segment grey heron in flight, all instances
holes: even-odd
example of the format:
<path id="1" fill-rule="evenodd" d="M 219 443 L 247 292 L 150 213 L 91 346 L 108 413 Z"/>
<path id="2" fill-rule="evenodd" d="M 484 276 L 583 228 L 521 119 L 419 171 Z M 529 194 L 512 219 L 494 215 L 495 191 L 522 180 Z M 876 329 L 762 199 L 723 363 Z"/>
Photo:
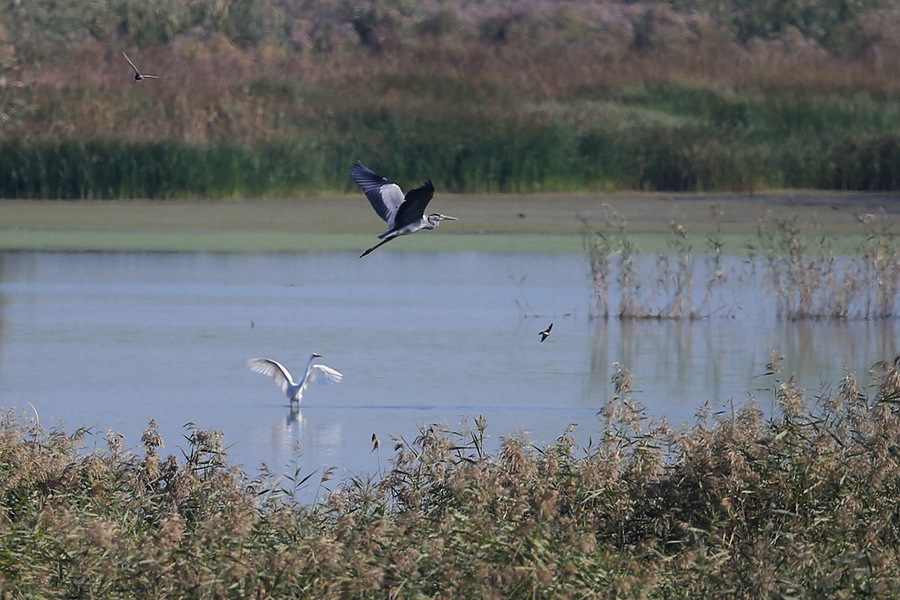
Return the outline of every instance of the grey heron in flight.
<path id="1" fill-rule="evenodd" d="M 301 402 L 303 394 L 309 383 L 314 382 L 322 384 L 327 384 L 340 382 L 343 376 L 339 371 L 327 366 L 313 363 L 316 358 L 321 358 L 321 354 L 313 353 L 308 362 L 302 379 L 298 382 L 294 381 L 293 376 L 282 364 L 274 360 L 266 358 L 254 358 L 247 361 L 247 365 L 252 371 L 272 377 L 281 388 L 290 401 L 292 406 Z"/>
<path id="2" fill-rule="evenodd" d="M 405 195 L 397 184 L 372 171 L 359 161 L 350 168 L 350 175 L 364 192 L 373 208 L 380 217 L 387 222 L 388 231 L 378 237 L 383 241 L 367 250 L 359 257 L 362 258 L 380 246 L 399 236 L 411 234 L 421 229 L 435 230 L 442 220 L 458 220 L 454 217 L 436 213 L 425 216 L 424 211 L 434 195 L 434 186 L 430 180 L 420 187 L 412 190 Z"/>
<path id="3" fill-rule="evenodd" d="M 138 81 L 149 78 L 156 79 L 162 79 L 162 77 L 153 75 L 146 74 L 142 74 L 127 55 L 123 49 L 122 53 L 134 71 L 135 73 L 134 80 Z"/>

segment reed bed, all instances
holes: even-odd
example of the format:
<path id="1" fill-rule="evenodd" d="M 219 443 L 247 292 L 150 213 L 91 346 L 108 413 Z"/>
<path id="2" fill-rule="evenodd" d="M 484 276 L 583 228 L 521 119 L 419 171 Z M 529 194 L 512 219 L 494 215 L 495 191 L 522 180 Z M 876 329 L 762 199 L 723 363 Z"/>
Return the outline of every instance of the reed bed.
<path id="1" fill-rule="evenodd" d="M 778 315 L 790 319 L 887 319 L 896 317 L 900 295 L 900 250 L 896 236 L 890 232 L 890 224 L 883 216 L 871 214 L 857 215 L 866 236 L 855 256 L 839 261 L 829 246 L 827 236 L 803 234 L 797 220 L 762 220 L 759 237 L 765 260 L 767 277 L 775 293 Z"/>
<path id="2" fill-rule="evenodd" d="M 658 319 L 691 320 L 705 318 L 732 318 L 742 311 L 737 299 L 742 293 L 740 286 L 755 285 L 752 293 L 770 299 L 776 317 L 791 320 L 872 320 L 896 318 L 900 309 L 900 242 L 883 213 L 857 215 L 865 239 L 851 256 L 837 256 L 830 246 L 829 237 L 816 232 L 815 223 L 808 224 L 813 233 L 806 232 L 797 219 L 777 219 L 766 216 L 758 222 L 757 241 L 744 249 L 745 259 L 739 268 L 726 269 L 723 255 L 724 243 L 719 232 L 708 237 L 704 252 L 694 253 L 692 237 L 682 223 L 672 220 L 667 252 L 654 256 L 644 255 L 628 235 L 626 220 L 609 209 L 600 228 L 584 219 L 584 245 L 588 255 L 591 285 L 590 318 Z"/>
<path id="3" fill-rule="evenodd" d="M 871 121 L 884 114 L 900 115 L 900 101 L 891 98 L 844 107 L 826 129 L 796 121 L 786 128 L 773 114 L 780 97 L 757 101 L 752 121 L 739 126 L 754 135 L 737 137 L 732 122 L 715 122 L 713 114 L 673 112 L 669 98 L 672 93 L 700 98 L 717 92 L 712 84 L 654 85 L 637 94 L 614 88 L 606 93 L 611 99 L 592 99 L 597 108 L 567 107 L 501 103 L 494 106 L 452 106 L 446 101 L 429 105 L 409 104 L 384 109 L 365 97 L 354 107 L 317 107 L 319 115 L 345 110 L 326 119 L 298 115 L 278 129 L 268 124 L 269 140 L 248 139 L 224 124 L 211 139 L 191 140 L 150 131 L 146 139 L 121 139 L 89 130 L 60 137 L 51 134 L 25 135 L 24 131 L 41 130 L 42 124 L 21 123 L 22 136 L 0 138 L 1 198 L 154 198 L 179 196 L 234 197 L 349 190 L 346 170 L 358 157 L 374 157 L 379 169 L 402 181 L 432 178 L 441 189 L 454 192 L 538 192 L 601 189 L 667 190 L 672 191 L 739 190 L 788 187 L 873 191 L 898 189 L 900 166 L 900 117 L 883 124 L 887 133 L 873 133 Z M 821 99 L 811 94 L 797 112 L 823 111 Z M 186 91 L 179 89 L 169 101 L 187 104 Z M 261 111 L 279 111 L 263 97 Z M 838 96 L 826 102 L 842 106 L 846 101 Z M 61 116 L 61 120 L 78 122 L 79 115 Z M 142 124 L 128 124 L 122 126 L 147 130 Z M 351 90 L 335 90 L 335 94 L 352 94 Z"/>
<path id="4" fill-rule="evenodd" d="M 766 418 L 751 397 L 744 406 L 716 414 L 701 408 L 695 424 L 678 430 L 645 414 L 633 396 L 633 383 L 626 367 L 616 364 L 613 396 L 604 404 L 595 423 L 580 425 L 596 432 L 593 444 L 577 447 L 570 428 L 553 444 L 538 449 L 521 436 L 507 436 L 496 454 L 484 452 L 487 424 L 480 418 L 459 428 L 429 426 L 414 440 L 396 439 L 390 466 L 377 475 L 348 477 L 315 505 L 299 503 L 296 490 L 323 482 L 298 471 L 283 479 L 266 470 L 252 478 L 228 464 L 221 434 L 188 425 L 184 455 L 161 457 L 162 442 L 152 421 L 135 451 L 125 451 L 120 435 L 43 429 L 36 421 L 4 413 L 0 420 L 0 586 L 8 597 L 202 598 L 253 597 L 320 598 L 447 597 L 458 598 L 609 597 L 842 598 L 890 598 L 900 592 L 900 493 L 900 413 L 897 408 L 899 359 L 874 364 L 867 385 L 848 372 L 825 394 L 812 398 L 782 375 L 776 362 L 768 375 L 777 410 Z M 100 437 L 101 448 L 84 450 Z"/>

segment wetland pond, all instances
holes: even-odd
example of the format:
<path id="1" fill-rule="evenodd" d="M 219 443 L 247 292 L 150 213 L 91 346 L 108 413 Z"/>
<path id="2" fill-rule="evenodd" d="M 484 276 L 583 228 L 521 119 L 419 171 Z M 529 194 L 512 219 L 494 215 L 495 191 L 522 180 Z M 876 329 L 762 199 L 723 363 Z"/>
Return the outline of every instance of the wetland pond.
<path id="1" fill-rule="evenodd" d="M 813 397 L 837 385 L 846 368 L 867 384 L 867 367 L 897 354 L 897 320 L 791 321 L 778 318 L 757 272 L 748 276 L 746 259 L 731 257 L 724 262 L 733 282 L 717 301 L 721 309 L 700 320 L 589 318 L 591 291 L 588 258 L 583 254 L 537 254 L 490 252 L 379 252 L 360 261 L 356 253 L 0 252 L 0 404 L 6 410 L 70 432 L 89 426 L 88 449 L 105 447 L 104 435 L 111 429 L 125 435 L 125 447 L 139 452 L 141 433 L 154 418 L 165 443 L 163 456 L 187 449 L 185 424 L 222 431 L 231 464 L 239 464 L 253 477 L 263 462 L 274 472 L 313 474 L 304 493 L 320 498 L 319 475 L 334 466 L 333 490 L 343 477 L 385 469 L 393 454 L 392 436 L 412 442 L 422 425 L 441 424 L 453 429 L 484 415 L 490 452 L 505 435 L 525 432 L 538 447 L 552 443 L 573 423 L 579 444 L 598 439 L 604 425 L 597 413 L 615 392 L 610 381 L 618 362 L 634 376 L 634 397 L 651 417 L 666 417 L 673 426 L 691 423 L 705 402 L 715 411 L 741 404 L 753 393 L 762 409 L 770 411 L 776 376 L 765 375 L 773 348 L 785 356 L 780 381 L 790 377 Z M 294 414 L 275 382 L 246 368 L 247 358 L 272 357 L 300 374 L 311 352 L 323 354 L 321 361 L 345 374 L 340 385 L 310 387 Z M 538 334 L 552 322 L 553 332 L 543 344 Z M 383 442 L 379 452 L 372 452 L 373 433 Z"/>

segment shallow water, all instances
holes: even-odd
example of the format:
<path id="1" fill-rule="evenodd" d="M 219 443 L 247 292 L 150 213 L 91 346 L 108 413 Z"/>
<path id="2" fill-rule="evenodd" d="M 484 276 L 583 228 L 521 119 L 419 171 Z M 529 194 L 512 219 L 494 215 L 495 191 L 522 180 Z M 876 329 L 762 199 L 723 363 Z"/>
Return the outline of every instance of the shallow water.
<path id="1" fill-rule="evenodd" d="M 846 366 L 865 383 L 867 366 L 897 354 L 897 322 L 788 322 L 777 319 L 757 280 L 723 293 L 715 316 L 696 321 L 589 319 L 590 290 L 585 256 L 461 252 L 427 253 L 393 251 L 358 259 L 355 253 L 226 254 L 214 253 L 0 253 L 0 405 L 19 414 L 38 415 L 43 426 L 90 427 L 100 435 L 89 438 L 89 445 L 104 446 L 102 435 L 110 428 L 125 435 L 127 447 L 136 447 L 150 418 L 157 420 L 168 453 L 180 455 L 187 423 L 224 432 L 231 459 L 253 475 L 263 461 L 274 470 L 293 472 L 295 460 L 315 483 L 325 467 L 337 467 L 335 478 L 385 468 L 392 454 L 391 437 L 415 438 L 419 427 L 437 423 L 454 427 L 484 414 L 491 449 L 507 434 L 526 431 L 537 445 L 551 443 L 573 422 L 582 444 L 602 430 L 597 411 L 613 393 L 610 378 L 618 361 L 634 375 L 635 399 L 676 425 L 690 421 L 705 402 L 721 410 L 754 394 L 764 410 L 770 408 L 774 377 L 764 375 L 772 347 L 786 356 L 782 380 L 794 373 L 796 382 L 814 395 L 838 383 Z M 246 368 L 248 357 L 270 356 L 299 373 L 313 351 L 324 355 L 322 362 L 345 373 L 341 384 L 308 388 L 299 413 L 293 414 L 273 381 Z M 551 322 L 555 324 L 548 340 L 540 344 L 538 333 Z M 373 432 L 383 443 L 379 453 L 370 452 Z M 312 499 L 318 486 L 314 483 L 305 491 Z"/>

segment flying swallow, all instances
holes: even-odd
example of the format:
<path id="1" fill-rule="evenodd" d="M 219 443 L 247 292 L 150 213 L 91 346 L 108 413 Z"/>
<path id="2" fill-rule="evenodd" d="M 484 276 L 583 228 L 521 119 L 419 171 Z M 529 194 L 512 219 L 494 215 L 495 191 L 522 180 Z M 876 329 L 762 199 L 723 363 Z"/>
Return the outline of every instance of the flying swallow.
<path id="1" fill-rule="evenodd" d="M 160 79 L 163 77 L 152 75 L 144 74 L 140 73 L 140 72 L 131 60 L 123 50 L 122 51 L 123 55 L 133 69 L 135 73 L 134 79 L 137 81 L 148 78 L 156 79 Z"/>
<path id="2" fill-rule="evenodd" d="M 547 328 L 546 330 L 539 332 L 539 334 L 541 337 L 540 342 L 544 342 L 549 335 L 551 330 L 553 326 L 552 322 Z"/>

